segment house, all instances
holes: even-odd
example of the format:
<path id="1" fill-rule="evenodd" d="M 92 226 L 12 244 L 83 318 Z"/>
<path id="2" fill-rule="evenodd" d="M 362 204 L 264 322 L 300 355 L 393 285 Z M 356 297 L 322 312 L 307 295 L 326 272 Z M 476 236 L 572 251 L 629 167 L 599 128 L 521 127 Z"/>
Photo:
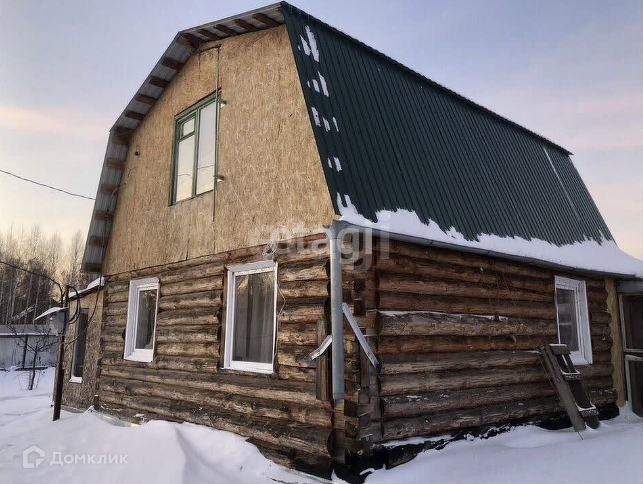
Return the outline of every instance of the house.
<path id="1" fill-rule="evenodd" d="M 643 264 L 621 252 L 564 148 L 454 93 L 285 2 L 179 32 L 111 129 L 83 262 L 85 271 L 105 277 L 105 288 L 92 296 L 98 309 L 87 318 L 85 366 L 76 393 L 64 393 L 65 405 L 85 408 L 91 399 L 96 409 L 130 420 L 157 418 L 198 423 L 244 435 L 274 461 L 325 475 L 338 463 L 352 464 L 395 441 L 559 415 L 562 407 L 535 351 L 548 343 L 567 343 L 592 401 L 606 417 L 625 401 L 625 380 L 617 286 L 643 276 Z"/>

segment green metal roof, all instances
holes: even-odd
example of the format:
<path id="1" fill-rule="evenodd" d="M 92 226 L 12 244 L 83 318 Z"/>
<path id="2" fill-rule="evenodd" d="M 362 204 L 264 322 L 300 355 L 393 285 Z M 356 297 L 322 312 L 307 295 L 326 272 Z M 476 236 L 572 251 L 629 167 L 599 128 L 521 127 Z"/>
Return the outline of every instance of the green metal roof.
<path id="1" fill-rule="evenodd" d="M 289 4 L 281 4 L 321 160 L 336 212 L 350 200 L 360 214 L 375 222 L 377 212 L 403 209 L 415 213 L 423 223 L 436 222 L 443 231 L 453 228 L 472 241 L 482 234 L 539 239 L 560 245 L 586 240 L 612 240 L 611 234 L 565 149 L 443 87 Z"/>

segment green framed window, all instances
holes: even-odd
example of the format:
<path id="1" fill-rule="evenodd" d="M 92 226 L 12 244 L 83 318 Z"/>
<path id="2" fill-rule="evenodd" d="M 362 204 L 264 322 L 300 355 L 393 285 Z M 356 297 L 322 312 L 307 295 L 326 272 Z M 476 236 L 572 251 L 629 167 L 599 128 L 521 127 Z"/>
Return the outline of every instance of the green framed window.
<path id="1" fill-rule="evenodd" d="M 175 129 L 174 159 L 172 197 L 172 203 L 191 198 L 203 193 L 213 190 L 214 186 L 217 113 L 216 94 L 207 98 L 177 117 Z"/>

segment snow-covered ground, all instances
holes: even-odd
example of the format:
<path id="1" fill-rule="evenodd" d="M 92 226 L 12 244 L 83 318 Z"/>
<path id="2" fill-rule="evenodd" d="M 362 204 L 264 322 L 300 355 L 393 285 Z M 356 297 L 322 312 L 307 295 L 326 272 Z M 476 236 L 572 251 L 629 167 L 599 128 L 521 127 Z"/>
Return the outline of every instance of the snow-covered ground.
<path id="1" fill-rule="evenodd" d="M 319 483 L 317 479 L 286 470 L 264 458 L 255 447 L 237 435 L 194 425 L 154 421 L 141 426 L 126 426 L 107 421 L 91 411 L 80 414 L 63 412 L 60 422 L 52 422 L 50 405 L 53 382 L 53 369 L 41 374 L 38 388 L 31 392 L 24 390 L 28 375 L 23 372 L 0 372 L 0 483 L 12 484 L 44 482 L 51 484 L 117 483 L 121 484 L 146 482 L 182 484 L 205 483 Z M 643 420 L 624 410 L 618 418 L 602 423 L 598 430 L 588 430 L 580 436 L 571 430 L 549 431 L 530 426 L 517 428 L 494 438 L 453 442 L 443 449 L 424 452 L 411 462 L 390 470 L 377 470 L 367 478 L 366 484 L 389 483 L 477 483 L 637 483 L 643 483 Z M 23 463 L 23 451 L 35 445 L 45 453 L 32 452 Z"/>

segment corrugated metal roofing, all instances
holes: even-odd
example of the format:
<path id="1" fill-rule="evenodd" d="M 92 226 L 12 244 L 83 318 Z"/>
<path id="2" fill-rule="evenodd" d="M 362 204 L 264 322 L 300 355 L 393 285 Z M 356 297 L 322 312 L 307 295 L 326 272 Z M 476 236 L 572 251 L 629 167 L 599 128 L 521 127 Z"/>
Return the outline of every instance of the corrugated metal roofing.
<path id="1" fill-rule="evenodd" d="M 337 212 L 350 201 L 361 215 L 375 222 L 377 212 L 403 209 L 416 213 L 423 223 L 436 222 L 444 232 L 454 228 L 471 241 L 481 234 L 539 239 L 560 245 L 591 239 L 601 241 L 612 236 L 574 166 L 567 150 L 439 85 L 328 25 L 289 5 L 284 5 L 283 10 L 310 117 L 332 199 Z"/>

